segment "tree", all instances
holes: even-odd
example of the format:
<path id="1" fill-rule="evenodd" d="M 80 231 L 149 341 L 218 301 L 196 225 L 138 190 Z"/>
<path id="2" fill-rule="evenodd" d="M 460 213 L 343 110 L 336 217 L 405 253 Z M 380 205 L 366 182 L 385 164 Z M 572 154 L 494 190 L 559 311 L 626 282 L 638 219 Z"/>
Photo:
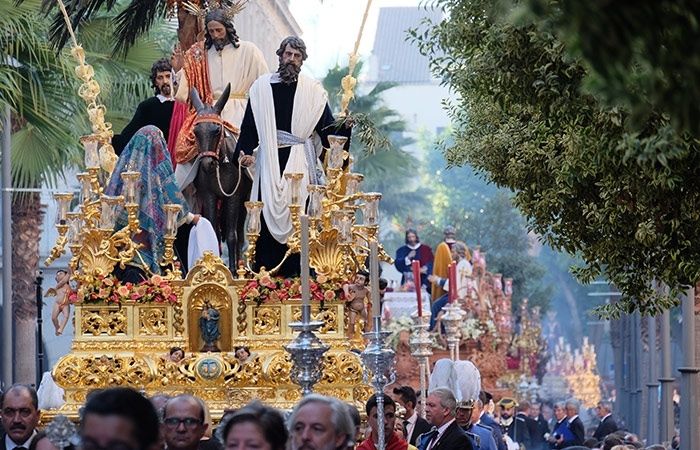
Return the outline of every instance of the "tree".
<path id="1" fill-rule="evenodd" d="M 36 13 L 40 1 L 28 0 L 24 4 L 16 6 L 11 2 L 0 3 L 0 56 L 5 63 L 0 68 L 0 105 L 9 105 L 12 111 L 12 130 L 2 130 L 12 132 L 12 187 L 19 190 L 40 188 L 42 183 L 55 181 L 77 147 L 69 131 L 58 118 L 76 116 L 78 112 L 77 96 L 68 93 L 78 86 L 68 78 L 70 70 L 61 55 L 57 55 L 46 43 L 44 27 Z M 39 247 L 43 218 L 43 210 L 39 193 L 20 191 L 13 194 L 12 215 L 12 266 L 13 276 L 12 299 L 15 334 L 23 338 L 17 340 L 14 348 L 17 356 L 14 375 L 19 382 L 34 382 L 35 327 L 36 311 L 34 276 L 39 265 Z"/>
<path id="2" fill-rule="evenodd" d="M 353 135 L 350 152 L 354 159 L 353 170 L 364 175 L 362 189 L 367 192 L 382 192 L 380 206 L 383 217 L 392 217 L 403 212 L 407 202 L 411 202 L 422 197 L 415 187 L 410 186 L 411 181 L 416 179 L 419 163 L 415 157 L 401 148 L 413 142 L 402 135 L 406 128 L 405 121 L 401 118 L 400 113 L 384 105 L 381 94 L 395 86 L 391 83 L 382 82 L 377 84 L 365 93 L 361 93 L 364 87 L 359 83 L 355 96 L 349 105 L 351 113 L 365 116 L 367 121 L 372 123 L 372 130 L 367 132 L 374 141 L 381 141 L 388 139 L 389 145 L 368 153 L 363 146 L 361 136 Z M 348 67 L 335 66 L 329 70 L 322 83 L 329 93 L 329 103 L 332 109 L 338 111 L 340 107 L 341 80 L 348 72 Z M 361 72 L 362 66 L 361 61 L 355 68 L 357 73 Z"/>
<path id="3" fill-rule="evenodd" d="M 43 186 L 52 187 L 63 174 L 64 169 L 81 160 L 78 139 L 80 135 L 89 132 L 84 103 L 77 95 L 78 83 L 73 74 L 74 63 L 67 53 L 57 53 L 46 41 L 48 30 L 44 20 L 35 13 L 41 5 L 39 0 L 27 0 L 19 5 L 0 3 L 0 54 L 4 60 L 13 63 L 0 66 L 0 104 L 10 104 L 12 111 L 12 186 L 20 192 L 14 194 L 12 207 L 13 313 L 17 336 L 23 336 L 16 343 L 16 379 L 23 382 L 35 382 L 34 368 L 36 303 L 35 298 L 35 273 L 40 264 L 39 243 L 41 239 L 44 208 L 38 193 L 25 190 L 37 190 Z M 120 115 L 130 117 L 137 101 L 151 94 L 140 97 L 133 94 L 148 91 L 148 75 L 151 62 L 164 53 L 151 41 L 140 38 L 126 59 L 109 57 L 109 49 L 104 38 L 114 32 L 111 20 L 98 16 L 94 22 L 85 24 L 80 39 L 86 46 L 89 63 L 93 64 L 108 108 L 118 105 L 124 109 Z M 117 114 L 107 116 L 119 120 L 120 110 L 116 110 Z M 73 118 L 72 122 L 60 118 Z"/>
<path id="4" fill-rule="evenodd" d="M 642 119 L 629 115 L 635 110 L 612 96 L 606 103 L 586 89 L 591 64 L 584 55 L 576 58 L 551 31 L 552 23 L 568 21 L 562 2 L 546 1 L 535 3 L 547 6 L 533 14 L 516 14 L 522 10 L 507 3 L 485 0 L 436 0 L 436 4 L 447 12 L 445 20 L 422 32 L 413 29 L 412 36 L 431 59 L 432 68 L 460 97 L 449 108 L 455 127 L 454 144 L 445 150 L 448 162 L 458 165 L 469 163 L 492 182 L 515 191 L 514 202 L 528 220 L 529 227 L 554 248 L 580 255 L 586 265 L 576 272 L 581 281 L 590 281 L 604 274 L 626 295 L 619 302 L 599 308 L 600 312 L 615 315 L 623 311 L 657 312 L 673 305 L 678 293 L 698 281 L 700 274 L 700 185 L 696 182 L 700 169 L 700 155 L 697 136 L 675 127 L 665 106 L 639 93 L 641 99 L 648 101 L 649 113 Z M 659 297 L 650 287 L 656 278 L 672 288 L 671 297 Z M 676 26 L 658 33 L 676 33 Z"/>

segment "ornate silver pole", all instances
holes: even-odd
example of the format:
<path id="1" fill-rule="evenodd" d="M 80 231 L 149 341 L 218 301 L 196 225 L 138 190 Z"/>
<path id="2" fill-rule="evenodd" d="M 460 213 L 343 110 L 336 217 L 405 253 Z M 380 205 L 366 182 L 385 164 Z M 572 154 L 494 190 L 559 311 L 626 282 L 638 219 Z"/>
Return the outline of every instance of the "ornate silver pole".
<path id="1" fill-rule="evenodd" d="M 418 408 L 421 416 L 425 419 L 425 399 L 427 395 L 427 380 L 429 376 L 429 357 L 433 355 L 432 348 L 432 341 L 428 331 L 431 315 L 430 311 L 418 317 L 417 313 L 411 314 L 415 323 L 412 327 L 412 332 L 409 342 L 411 349 L 411 355 L 418 360 L 419 364 L 420 395 Z"/>
<path id="2" fill-rule="evenodd" d="M 386 385 L 393 383 L 395 379 L 394 364 L 395 352 L 386 345 L 386 340 L 390 333 L 386 331 L 381 331 L 381 317 L 377 316 L 373 317 L 374 327 L 373 331 L 364 333 L 364 337 L 368 339 L 368 344 L 365 349 L 360 355 L 365 367 L 371 371 L 372 375 L 370 383 L 373 387 L 377 398 L 378 430 L 378 439 L 377 450 L 384 450 L 385 446 L 384 423 L 385 423 L 384 408 L 384 389 Z"/>
<path id="3" fill-rule="evenodd" d="M 459 360 L 459 344 L 461 336 L 461 331 L 459 326 L 463 321 L 465 313 L 460 306 L 455 302 L 446 304 L 442 309 L 445 313 L 442 318 L 445 327 L 448 345 L 450 352 L 450 356 L 453 361 Z"/>
<path id="4" fill-rule="evenodd" d="M 390 333 L 381 329 L 381 316 L 378 277 L 378 251 L 377 242 L 370 242 L 370 283 L 373 306 L 373 331 L 362 333 L 368 341 L 366 348 L 360 355 L 365 368 L 370 370 L 372 374 L 371 380 L 377 399 L 378 429 L 378 437 L 377 450 L 385 450 L 386 445 L 384 430 L 385 417 L 384 412 L 384 389 L 387 384 L 393 383 L 395 379 L 394 364 L 395 352 L 386 345 L 386 340 Z"/>
<path id="5" fill-rule="evenodd" d="M 301 322 L 290 323 L 290 327 L 300 334 L 289 344 L 283 347 L 291 354 L 293 366 L 290 375 L 290 379 L 301 387 L 303 396 L 312 393 L 312 388 L 321 378 L 323 365 L 321 358 L 330 347 L 324 343 L 313 333 L 324 324 L 320 321 L 311 321 L 311 312 L 309 282 L 309 223 L 307 215 L 302 215 L 300 219 L 301 225 L 301 257 L 302 279 L 302 293 Z"/>

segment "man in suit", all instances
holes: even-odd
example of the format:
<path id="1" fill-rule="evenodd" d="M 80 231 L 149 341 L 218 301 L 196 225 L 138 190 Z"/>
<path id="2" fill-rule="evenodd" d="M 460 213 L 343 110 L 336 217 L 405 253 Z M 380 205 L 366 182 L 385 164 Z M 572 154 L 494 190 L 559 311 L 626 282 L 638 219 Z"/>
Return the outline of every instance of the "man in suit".
<path id="1" fill-rule="evenodd" d="M 526 449 L 535 450 L 542 450 L 542 446 L 544 443 L 544 439 L 543 435 L 538 436 L 538 426 L 536 420 L 530 417 L 531 409 L 531 404 L 527 401 L 522 401 L 517 408 L 516 418 L 522 418 L 525 422 L 530 438 L 530 444 Z"/>
<path id="2" fill-rule="evenodd" d="M 478 417 L 478 423 L 490 427 L 498 450 L 507 450 L 506 444 L 504 440 L 500 425 L 491 414 L 490 410 L 492 411 L 495 406 L 493 402 L 493 397 L 488 391 L 480 391 L 479 397 L 479 401 L 476 406 L 481 410 Z"/>
<path id="3" fill-rule="evenodd" d="M 535 434 L 531 433 L 531 437 L 534 450 L 547 450 L 549 446 L 544 436 L 549 433 L 549 426 L 547 421 L 544 417 L 542 411 L 542 404 L 538 403 L 533 403 L 530 408 L 529 416 L 536 423 L 536 429 Z"/>
<path id="4" fill-rule="evenodd" d="M 508 436 L 511 441 L 525 447 L 527 449 L 531 448 L 531 441 L 530 434 L 526 420 L 522 415 L 515 414 L 518 404 L 513 398 L 505 397 L 498 402 L 500 409 L 500 423 L 504 436 Z"/>
<path id="5" fill-rule="evenodd" d="M 393 393 L 397 396 L 396 400 L 406 411 L 403 423 L 404 427 L 404 435 L 409 444 L 415 446 L 418 436 L 430 430 L 431 426 L 426 420 L 418 415 L 416 410 L 417 398 L 415 390 L 409 386 L 404 386 L 394 389 Z"/>
<path id="6" fill-rule="evenodd" d="M 606 436 L 618 430 L 619 428 L 612 416 L 612 406 L 610 401 L 602 401 L 597 404 L 596 410 L 597 414 L 600 419 L 600 422 L 593 435 L 596 440 L 600 442 L 604 440 Z"/>
<path id="7" fill-rule="evenodd" d="M 2 425 L 5 431 L 1 436 L 2 440 L 0 450 L 27 450 L 36 434 L 36 427 L 39 421 L 40 415 L 36 390 L 30 386 L 21 384 L 15 384 L 5 392 L 0 400 Z"/>
<path id="8" fill-rule="evenodd" d="M 460 428 L 455 420 L 456 404 L 456 400 L 453 393 L 448 388 L 437 388 L 429 393 L 425 403 L 426 419 L 434 426 L 430 431 L 421 435 L 418 440 L 418 450 L 474 450 L 471 442 L 468 437 Z"/>
<path id="9" fill-rule="evenodd" d="M 585 428 L 582 421 L 578 416 L 579 409 L 579 405 L 577 401 L 572 399 L 566 402 L 566 406 L 565 406 L 567 417 L 568 426 L 575 438 L 570 442 L 563 442 L 569 446 L 582 445 L 585 438 Z"/>

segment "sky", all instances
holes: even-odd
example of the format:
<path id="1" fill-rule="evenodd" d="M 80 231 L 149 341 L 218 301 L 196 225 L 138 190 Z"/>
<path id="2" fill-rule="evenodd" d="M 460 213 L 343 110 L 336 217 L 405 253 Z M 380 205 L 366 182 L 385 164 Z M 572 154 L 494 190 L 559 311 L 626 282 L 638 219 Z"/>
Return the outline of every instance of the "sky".
<path id="1" fill-rule="evenodd" d="M 303 31 L 302 37 L 307 45 L 309 57 L 304 66 L 314 77 L 321 78 L 326 74 L 327 69 L 337 64 L 344 65 L 348 64 L 348 57 L 354 46 L 362 20 L 367 0 L 290 0 L 290 9 Z M 370 55 L 376 30 L 379 8 L 384 7 L 407 6 L 419 6 L 419 0 L 373 0 L 370 9 L 360 45 L 360 58 L 366 60 Z"/>

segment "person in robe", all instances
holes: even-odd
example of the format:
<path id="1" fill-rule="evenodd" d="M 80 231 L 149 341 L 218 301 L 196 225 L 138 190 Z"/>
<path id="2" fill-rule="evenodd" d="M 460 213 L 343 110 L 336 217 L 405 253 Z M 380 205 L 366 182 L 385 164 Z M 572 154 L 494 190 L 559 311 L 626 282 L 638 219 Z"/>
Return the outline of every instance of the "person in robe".
<path id="1" fill-rule="evenodd" d="M 133 261 L 125 269 L 115 268 L 115 274 L 121 281 L 137 283 L 144 280 L 148 273 L 161 274 L 161 264 L 165 247 L 162 239 L 166 231 L 166 221 L 165 204 L 178 204 L 183 208 L 178 216 L 178 226 L 187 223 L 196 224 L 201 218 L 191 213 L 188 205 L 175 183 L 174 172 L 162 131 L 153 125 L 149 125 L 140 129 L 131 139 L 120 156 L 111 177 L 104 190 L 104 194 L 113 196 L 122 195 L 124 186 L 121 176 L 122 171 L 132 170 L 140 172 L 138 201 L 139 205 L 138 215 L 140 231 L 134 235 L 133 240 L 142 245 Z M 128 224 L 128 216 L 125 209 L 121 207 L 116 223 L 116 229 L 120 229 Z M 187 255 L 181 255 L 182 260 Z"/>
<path id="2" fill-rule="evenodd" d="M 432 273 L 432 275 L 442 278 L 447 278 L 449 265 L 452 260 L 451 250 L 453 245 L 456 241 L 456 230 L 452 225 L 445 227 L 443 232 L 444 236 L 444 240 L 436 247 Z M 431 291 L 431 299 L 439 299 L 446 292 L 437 284 L 432 282 Z M 468 250 L 467 253 L 467 259 L 471 261 L 471 256 Z"/>
<path id="3" fill-rule="evenodd" d="M 153 125 L 160 129 L 165 137 L 169 136 L 173 114 L 176 107 L 172 75 L 172 65 L 168 59 L 160 59 L 152 65 L 150 78 L 152 86 L 155 91 L 155 95 L 139 104 L 133 117 L 123 131 L 112 138 L 112 144 L 117 155 L 121 154 L 127 144 L 138 130 L 147 125 Z M 175 141 L 174 137 L 167 139 L 168 148 L 172 157 Z"/>
<path id="4" fill-rule="evenodd" d="M 257 272 L 262 267 L 271 270 L 281 263 L 287 250 L 287 239 L 292 231 L 291 215 L 288 207 L 291 200 L 291 189 L 283 173 L 303 173 L 304 177 L 301 183 L 301 204 L 305 206 L 308 196 L 307 185 L 322 183 L 322 168 L 323 148 L 329 148 L 328 135 L 350 136 L 350 126 L 333 127 L 335 121 L 327 101 L 327 93 L 320 82 L 300 73 L 303 62 L 307 57 L 306 44 L 297 36 L 289 36 L 282 41 L 277 51 L 280 65 L 277 72 L 263 75 L 251 86 L 249 98 L 242 124 L 237 149 L 241 154 L 241 165 L 248 166 L 255 163 L 255 173 L 250 200 L 260 200 L 264 203 L 261 220 L 261 232 L 256 245 L 256 259 L 252 265 Z M 300 274 L 300 260 L 298 254 L 294 254 L 281 265 L 278 274 L 288 278 Z M 257 156 L 253 156 L 254 148 L 258 148 Z"/>
<path id="5" fill-rule="evenodd" d="M 421 269 L 421 281 L 413 280 L 417 288 L 421 286 L 428 288 L 430 284 L 427 277 L 432 273 L 432 266 L 434 259 L 432 250 L 428 245 L 422 244 L 415 229 L 407 229 L 405 233 L 405 245 L 400 247 L 396 252 L 395 267 L 402 275 L 401 281 L 402 285 L 407 281 L 407 274 L 412 274 L 412 262 L 416 260 L 420 261 Z"/>
<path id="6" fill-rule="evenodd" d="M 240 40 L 225 8 L 211 9 L 205 16 L 205 39 L 192 45 L 181 59 L 176 55 L 176 68 L 182 67 L 177 76 L 179 84 L 175 97 L 178 101 L 188 103 L 189 107 L 178 134 L 175 146 L 176 178 L 181 189 L 185 189 L 194 179 L 197 173 L 197 162 L 196 158 L 198 151 L 193 131 L 196 112 L 189 99 L 191 89 L 196 88 L 203 103 L 212 106 L 220 97 L 229 83 L 231 88 L 229 98 L 221 114 L 227 129 L 237 135 L 243 118 L 248 92 L 253 82 L 262 75 L 269 71 L 261 51 L 251 42 Z"/>
<path id="7" fill-rule="evenodd" d="M 472 272 L 472 267 L 467 258 L 468 252 L 468 248 L 464 242 L 456 241 L 453 245 L 451 250 L 452 258 L 457 264 L 456 268 L 457 272 L 457 286 L 450 286 L 449 278 L 441 278 L 431 274 L 428 281 L 441 287 L 446 293 L 442 296 L 434 301 L 431 308 L 430 329 L 432 331 L 440 320 L 443 314 L 442 309 L 448 302 L 449 292 L 454 289 L 456 292 L 456 299 L 463 299 L 466 295 L 467 278 L 471 276 Z"/>

